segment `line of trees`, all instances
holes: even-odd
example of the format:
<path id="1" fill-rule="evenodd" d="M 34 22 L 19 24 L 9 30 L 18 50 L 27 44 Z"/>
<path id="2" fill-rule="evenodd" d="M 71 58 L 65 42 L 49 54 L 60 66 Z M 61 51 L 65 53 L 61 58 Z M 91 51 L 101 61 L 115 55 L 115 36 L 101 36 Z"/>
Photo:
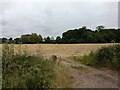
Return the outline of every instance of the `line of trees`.
<path id="1" fill-rule="evenodd" d="M 65 44 L 83 43 L 112 43 L 114 42 L 119 43 L 120 41 L 120 31 L 119 27 L 118 29 L 107 29 L 103 26 L 98 26 L 97 25 L 96 30 L 87 29 L 87 28 L 88 27 L 84 26 L 78 29 L 70 30 L 67 30 L 69 31 L 63 33 L 62 36 L 63 37 L 57 36 L 54 40 L 54 38 L 49 36 L 44 38 L 42 36 L 35 33 L 23 35 L 22 34 L 20 38 L 16 38 L 13 40 L 12 38 L 6 39 L 8 38 L 0 38 L 0 42 L 3 43 L 11 43 L 20 44 L 18 43 L 26 44 L 30 44 L 43 43 L 62 44 L 62 43 Z"/>
<path id="2" fill-rule="evenodd" d="M 70 30 L 66 32 L 63 33 L 62 36 L 63 43 L 105 43 L 116 42 L 120 42 L 120 29 L 105 29 L 105 28 L 104 26 L 100 26 L 96 27 L 96 30 L 94 31 L 90 29 L 87 29 L 84 25 L 84 27 L 78 29 Z"/>
<path id="3" fill-rule="evenodd" d="M 58 44 L 62 43 L 62 38 L 59 36 L 58 35 L 54 41 L 54 37 L 50 37 L 50 36 L 43 38 L 42 37 L 42 36 L 35 33 L 30 33 L 32 34 L 21 35 L 21 37 L 19 38 L 14 38 L 16 39 L 11 38 L 7 39 L 8 38 L 0 38 L 0 43 L 6 43 L 13 44 L 11 43 L 20 44 L 31 44 L 44 43 L 52 43 L 53 44 L 58 43 Z"/>

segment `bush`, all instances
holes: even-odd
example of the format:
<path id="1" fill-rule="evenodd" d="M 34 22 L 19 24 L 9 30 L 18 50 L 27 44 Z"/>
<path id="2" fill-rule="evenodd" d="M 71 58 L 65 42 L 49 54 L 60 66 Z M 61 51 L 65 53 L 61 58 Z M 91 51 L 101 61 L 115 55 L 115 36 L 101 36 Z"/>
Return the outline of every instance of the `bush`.
<path id="1" fill-rule="evenodd" d="M 102 67 L 100 66 L 104 67 L 107 66 L 108 63 L 112 61 L 113 53 L 113 51 L 112 53 L 109 47 L 102 47 L 102 48 L 98 50 L 95 54 L 95 58 L 94 56 L 95 62 L 95 64 L 98 68 L 99 66 Z"/>
<path id="2" fill-rule="evenodd" d="M 81 57 L 75 57 L 72 59 L 79 61 L 84 64 L 86 65 L 90 65 L 93 66 L 97 68 L 106 67 L 113 70 L 118 71 L 120 71 L 120 44 L 115 44 L 117 45 L 112 45 L 107 47 L 103 47 L 99 49 L 95 52 L 91 52 L 89 55 L 85 55 Z"/>
<path id="3" fill-rule="evenodd" d="M 119 66 L 120 58 L 120 46 L 118 43 L 117 45 L 107 46 L 109 47 L 104 47 L 100 49 L 95 53 L 95 58 L 94 56 L 95 62 L 95 66 L 98 67 L 107 67 L 111 69 L 119 71 L 120 69 L 120 64 Z"/>
<path id="4" fill-rule="evenodd" d="M 5 88 L 24 88 L 28 89 L 35 88 L 57 88 L 57 87 L 61 88 L 65 88 L 70 86 L 71 80 L 69 79 L 71 79 L 68 73 L 68 69 L 63 65 L 55 63 L 54 63 L 49 60 L 44 59 L 41 55 L 39 55 L 40 51 L 37 51 L 38 55 L 38 56 L 33 54 L 34 55 L 28 55 L 24 48 L 24 50 L 21 49 L 23 49 L 21 45 L 20 44 L 18 48 L 17 46 L 17 50 L 14 50 L 14 44 L 4 44 L 2 48 L 2 79 L 2 87 Z M 14 52 L 18 50 L 18 53 Z"/>
<path id="5" fill-rule="evenodd" d="M 48 61 L 43 59 L 44 58 L 34 56 L 30 56 L 26 54 L 16 54 L 15 56 L 14 51 L 14 50 L 12 46 L 10 45 L 4 45 L 3 48 L 2 55 L 3 53 L 2 60 L 2 64 L 3 72 L 2 70 L 3 77 L 2 84 L 3 88 L 49 88 L 51 87 L 51 83 L 53 79 L 54 81 L 54 74 L 53 70 L 54 66 L 53 63 L 52 63 Z"/>

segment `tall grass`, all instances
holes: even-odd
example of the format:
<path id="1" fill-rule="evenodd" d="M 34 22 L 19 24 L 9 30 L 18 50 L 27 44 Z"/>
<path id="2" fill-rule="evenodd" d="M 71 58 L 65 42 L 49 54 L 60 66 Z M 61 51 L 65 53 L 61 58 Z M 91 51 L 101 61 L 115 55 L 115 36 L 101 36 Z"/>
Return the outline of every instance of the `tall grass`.
<path id="1" fill-rule="evenodd" d="M 2 86 L 4 88 L 29 88 L 44 88 L 61 87 L 67 87 L 66 82 L 69 82 L 69 76 L 67 76 L 65 72 L 67 72 L 67 68 L 66 71 L 62 70 L 64 67 L 65 66 L 58 65 L 48 60 L 47 60 L 40 56 L 32 55 L 27 54 L 26 50 L 20 45 L 19 44 L 19 48 L 16 48 L 20 51 L 17 53 L 15 51 L 14 44 L 4 44 L 2 50 L 2 69 L 3 67 L 2 74 L 3 75 Z M 62 73 L 60 77 L 59 75 L 59 72 Z M 64 77 L 64 79 L 61 78 Z M 59 79 L 60 78 L 62 79 Z"/>
<path id="2" fill-rule="evenodd" d="M 77 61 L 81 61 L 80 62 L 86 65 L 90 65 L 96 67 L 96 68 L 100 68 L 105 67 L 116 71 L 120 71 L 120 44 L 116 44 L 118 45 L 110 45 L 112 46 L 103 47 L 99 49 L 95 52 L 92 52 L 88 55 L 80 56 L 78 56 L 73 57 L 71 58 Z"/>
<path id="3" fill-rule="evenodd" d="M 69 73 L 69 68 L 65 66 L 61 63 L 58 64 L 60 65 L 56 64 L 54 70 L 56 79 L 54 79 L 52 83 L 52 87 L 57 88 L 70 88 L 72 84 L 73 79 L 71 79 L 70 72 Z"/>

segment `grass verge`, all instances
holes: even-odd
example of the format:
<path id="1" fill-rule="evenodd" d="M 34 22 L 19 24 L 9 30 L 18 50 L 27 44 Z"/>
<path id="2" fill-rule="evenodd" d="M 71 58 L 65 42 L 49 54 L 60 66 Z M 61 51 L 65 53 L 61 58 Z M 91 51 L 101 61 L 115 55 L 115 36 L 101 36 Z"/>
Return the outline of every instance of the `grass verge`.
<path id="1" fill-rule="evenodd" d="M 120 44 L 116 44 L 118 45 L 113 45 L 105 47 L 103 47 L 99 49 L 95 52 L 91 52 L 90 54 L 82 56 L 73 56 L 71 57 L 73 60 L 81 62 L 83 64 L 92 66 L 98 68 L 104 68 L 102 67 L 107 68 L 108 68 L 115 71 L 120 71 Z"/>

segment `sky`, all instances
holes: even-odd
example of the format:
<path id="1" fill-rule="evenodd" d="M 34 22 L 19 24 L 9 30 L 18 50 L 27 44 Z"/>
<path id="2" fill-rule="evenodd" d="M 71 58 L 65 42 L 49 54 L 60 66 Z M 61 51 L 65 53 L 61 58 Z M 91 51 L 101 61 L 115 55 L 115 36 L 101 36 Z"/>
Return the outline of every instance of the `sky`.
<path id="1" fill-rule="evenodd" d="M 20 37 L 22 34 L 26 34 L 35 33 L 42 35 L 43 37 L 50 36 L 56 37 L 57 36 L 61 36 L 63 32 L 64 32 L 71 29 L 79 28 L 83 26 L 88 26 L 86 27 L 95 30 L 96 26 L 101 25 L 105 26 L 107 28 L 118 28 L 118 0 L 83 0 L 57 0 L 0 0 L 0 37 L 6 37 L 8 38 L 13 37 L 13 38 Z"/>

